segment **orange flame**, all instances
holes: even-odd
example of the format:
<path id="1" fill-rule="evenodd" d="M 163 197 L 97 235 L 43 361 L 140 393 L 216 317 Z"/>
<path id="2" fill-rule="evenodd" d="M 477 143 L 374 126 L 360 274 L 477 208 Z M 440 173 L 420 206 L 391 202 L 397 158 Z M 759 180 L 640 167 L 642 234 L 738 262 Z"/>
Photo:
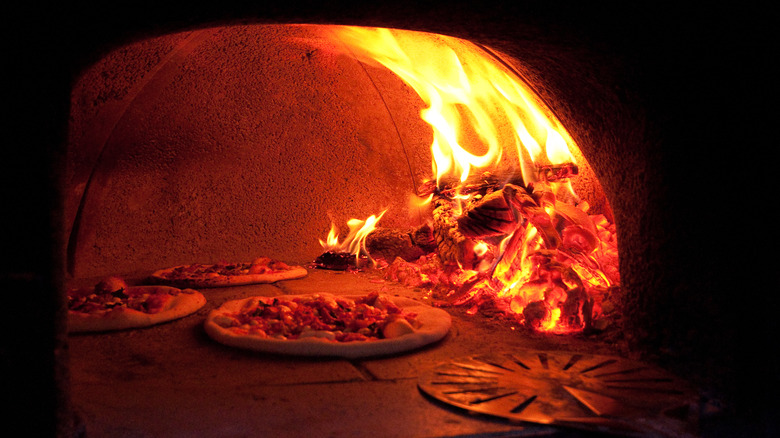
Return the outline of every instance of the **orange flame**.
<path id="1" fill-rule="evenodd" d="M 331 224 L 331 227 L 325 241 L 318 239 L 321 245 L 325 251 L 337 252 L 354 254 L 357 262 L 362 252 L 369 256 L 365 242 L 368 235 L 376 229 L 376 225 L 387 210 L 383 210 L 379 215 L 372 215 L 364 220 L 353 218 L 347 222 L 350 231 L 342 243 L 339 240 L 339 231 L 335 224 Z"/>
<path id="2" fill-rule="evenodd" d="M 446 36 L 381 28 L 337 27 L 336 32 L 339 39 L 349 46 L 357 57 L 367 63 L 377 62 L 394 72 L 417 92 L 427 106 L 420 115 L 433 129 L 433 140 L 431 146 L 433 170 L 439 187 L 444 177 L 457 178 L 462 182 L 467 179 L 473 168 L 484 168 L 496 165 L 502 159 L 504 148 L 514 144 L 519 159 L 514 165 L 523 169 L 523 177 L 528 183 L 536 180 L 535 173 L 528 170 L 522 158 L 524 149 L 534 163 L 552 165 L 575 162 L 566 145 L 574 143 L 549 110 L 536 97 L 534 92 L 492 54 L 470 42 Z"/>

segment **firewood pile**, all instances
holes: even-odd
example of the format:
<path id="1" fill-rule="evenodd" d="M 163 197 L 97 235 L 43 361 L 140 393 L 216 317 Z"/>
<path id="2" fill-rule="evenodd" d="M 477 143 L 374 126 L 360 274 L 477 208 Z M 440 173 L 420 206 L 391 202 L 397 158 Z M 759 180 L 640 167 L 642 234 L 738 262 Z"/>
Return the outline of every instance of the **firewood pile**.
<path id="1" fill-rule="evenodd" d="M 589 215 L 587 203 L 574 199 L 570 191 L 561 190 L 554 182 L 542 181 L 526 185 L 519 176 L 486 173 L 466 180 L 437 185 L 433 182 L 426 183 L 419 189 L 421 196 L 431 196 L 431 217 L 428 224 L 409 230 L 377 228 L 366 238 L 366 249 L 378 263 L 386 278 L 409 286 L 429 289 L 450 305 L 467 307 L 475 312 L 484 309 L 498 309 L 534 330 L 567 332 L 600 329 L 608 322 L 604 317 L 613 310 L 612 300 L 619 288 L 615 227 L 602 215 Z M 543 169 L 549 175 L 570 175 L 577 170 L 564 167 L 559 169 Z M 317 260 L 325 260 L 325 254 Z"/>

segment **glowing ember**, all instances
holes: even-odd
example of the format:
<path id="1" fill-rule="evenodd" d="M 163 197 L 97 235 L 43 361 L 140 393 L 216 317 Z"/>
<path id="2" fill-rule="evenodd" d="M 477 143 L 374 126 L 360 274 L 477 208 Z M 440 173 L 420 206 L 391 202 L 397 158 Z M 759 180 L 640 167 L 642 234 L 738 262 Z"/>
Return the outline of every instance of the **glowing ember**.
<path id="1" fill-rule="evenodd" d="M 389 68 L 417 92 L 426 106 L 419 115 L 432 127 L 433 137 L 431 147 L 433 179 L 418 192 L 432 207 L 432 233 L 437 245 L 436 257 L 429 256 L 412 263 L 398 259 L 388 267 L 387 276 L 414 286 L 425 286 L 442 292 L 452 304 L 466 306 L 473 312 L 486 305 L 499 308 L 534 330 L 557 332 L 578 331 L 591 326 L 601 312 L 601 302 L 617 284 L 617 247 L 614 229 L 604 216 L 588 214 L 589 206 L 574 193 L 570 181 L 579 171 L 570 150 L 577 147 L 560 123 L 527 85 L 486 49 L 459 39 L 423 33 L 372 28 L 336 27 L 335 35 L 361 61 Z M 323 246 L 326 250 L 345 250 L 358 255 L 361 243 L 339 243 L 334 228 Z M 355 229 L 348 240 L 369 234 Z"/>

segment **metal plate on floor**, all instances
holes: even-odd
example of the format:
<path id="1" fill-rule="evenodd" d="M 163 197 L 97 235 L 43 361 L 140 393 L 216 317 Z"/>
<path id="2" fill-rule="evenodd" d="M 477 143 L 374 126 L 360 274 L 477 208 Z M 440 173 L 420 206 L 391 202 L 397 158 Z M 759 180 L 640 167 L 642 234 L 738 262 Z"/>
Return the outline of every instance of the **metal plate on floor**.
<path id="1" fill-rule="evenodd" d="M 422 392 L 444 403 L 474 412 L 513 420 L 599 431 L 630 436 L 687 436 L 695 428 L 694 409 L 697 398 L 696 391 L 684 381 L 657 367 L 617 357 L 565 352 L 520 350 L 511 352 L 464 357 L 441 363 L 419 374 L 418 386 Z"/>

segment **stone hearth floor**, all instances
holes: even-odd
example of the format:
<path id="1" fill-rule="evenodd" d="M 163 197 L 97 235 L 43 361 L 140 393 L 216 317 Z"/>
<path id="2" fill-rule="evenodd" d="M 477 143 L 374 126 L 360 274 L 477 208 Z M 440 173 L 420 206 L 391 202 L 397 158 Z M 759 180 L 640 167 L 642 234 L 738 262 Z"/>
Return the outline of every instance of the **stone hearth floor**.
<path id="1" fill-rule="evenodd" d="M 269 296 L 323 292 L 339 294 L 361 294 L 375 291 L 424 301 L 424 292 L 361 274 L 312 269 L 306 278 L 272 284 L 202 290 L 209 303 L 198 312 L 182 319 L 149 328 L 108 333 L 70 336 L 69 344 L 72 402 L 88 437 L 373 437 L 435 437 L 584 436 L 584 433 L 472 414 L 428 398 L 417 387 L 418 372 L 453 358 L 516 349 L 559 350 L 611 354 L 610 347 L 583 338 L 555 336 L 528 336 L 496 319 L 466 313 L 460 309 L 447 308 L 454 320 L 450 334 L 437 344 L 401 355 L 357 360 L 283 357 L 229 348 L 211 340 L 201 327 L 208 312 L 226 301 L 253 295 Z"/>

